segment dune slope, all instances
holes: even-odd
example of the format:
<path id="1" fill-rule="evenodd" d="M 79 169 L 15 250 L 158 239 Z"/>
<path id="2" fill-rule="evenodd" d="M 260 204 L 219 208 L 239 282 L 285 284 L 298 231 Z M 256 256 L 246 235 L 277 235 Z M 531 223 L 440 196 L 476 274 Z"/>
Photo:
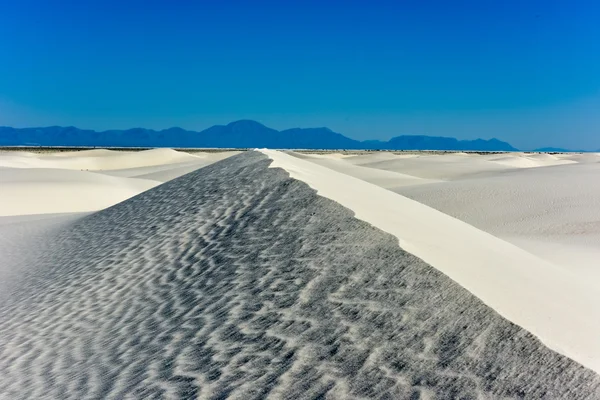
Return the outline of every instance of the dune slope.
<path id="1" fill-rule="evenodd" d="M 481 397 L 600 398 L 600 378 L 595 373 L 545 347 L 531 334 L 504 319 L 445 275 L 398 247 L 397 239 L 354 217 L 351 211 L 321 196 L 304 183 L 290 178 L 283 169 L 269 168 L 271 161 L 262 154 L 248 151 L 181 177 L 75 222 L 57 236 L 32 267 L 31 274 L 0 307 L 0 397 L 14 399 L 47 398 L 248 398 L 349 398 L 355 396 L 386 398 L 476 398 Z"/>
<path id="2" fill-rule="evenodd" d="M 145 179 L 113 177 L 93 172 L 64 169 L 42 168 L 0 168 L 0 183 L 3 192 L 0 198 L 0 216 L 30 215 L 34 214 L 80 212 L 93 211 L 108 207 L 156 186 L 161 182 Z"/>
<path id="3" fill-rule="evenodd" d="M 338 157 L 332 157 L 332 155 L 321 156 L 304 154 L 296 152 L 290 152 L 289 154 L 301 159 L 310 161 L 314 163 L 328 168 L 354 177 L 387 189 L 394 189 L 407 186 L 424 185 L 438 182 L 438 180 L 426 179 L 391 171 L 363 167 L 358 164 L 347 161 L 362 156 Z"/>
<path id="4" fill-rule="evenodd" d="M 420 187 L 396 187 L 394 191 L 446 213 L 513 243 L 537 255 L 576 273 L 585 280 L 595 283 L 600 275 L 598 268 L 600 256 L 600 186 L 595 183 L 600 176 L 600 164 L 583 163 L 557 166 L 510 171 L 501 175 L 460 181 L 437 183 Z"/>
<path id="5" fill-rule="evenodd" d="M 0 216 L 0 303 L 9 296 L 14 287 L 16 282 L 26 279 L 28 274 L 36 271 L 30 267 L 36 263 L 36 253 L 43 252 L 46 245 L 51 245 L 49 239 L 78 219 L 84 217 L 87 213 L 67 213 L 65 214 L 47 214 L 12 216 Z"/>
<path id="6" fill-rule="evenodd" d="M 169 149 L 161 149 L 139 151 L 118 151 L 101 149 L 95 150 L 72 151 L 59 153 L 39 154 L 23 152 L 5 152 L 0 159 L 0 166 L 15 168 L 53 168 L 83 170 L 112 170 L 187 162 L 192 162 L 198 160 L 197 156 Z"/>
<path id="7" fill-rule="evenodd" d="M 0 152 L 0 185 L 2 192 L 0 199 L 0 216 L 31 215 L 40 214 L 96 211 L 108 207 L 167 181 L 183 175 L 232 155 L 237 152 L 203 153 L 193 155 L 169 149 L 154 149 L 142 151 L 87 150 L 53 153 Z"/>

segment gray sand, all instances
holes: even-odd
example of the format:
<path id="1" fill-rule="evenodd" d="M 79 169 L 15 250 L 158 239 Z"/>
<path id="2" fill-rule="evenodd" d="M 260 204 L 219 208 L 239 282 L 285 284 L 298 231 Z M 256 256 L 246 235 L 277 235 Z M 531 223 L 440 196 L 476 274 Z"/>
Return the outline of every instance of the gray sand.
<path id="1" fill-rule="evenodd" d="M 383 399 L 455 398 L 468 399 L 496 398 L 567 399 L 600 398 L 600 376 L 545 347 L 529 333 L 510 323 L 443 274 L 399 248 L 396 239 L 353 217 L 350 211 L 318 195 L 304 183 L 290 179 L 282 169 L 267 169 L 270 161 L 260 153 L 246 152 L 196 171 L 78 221 L 57 235 L 31 268 L 35 270 L 0 307 L 0 397 L 4 399 L 167 398 L 348 398 L 365 397 Z"/>

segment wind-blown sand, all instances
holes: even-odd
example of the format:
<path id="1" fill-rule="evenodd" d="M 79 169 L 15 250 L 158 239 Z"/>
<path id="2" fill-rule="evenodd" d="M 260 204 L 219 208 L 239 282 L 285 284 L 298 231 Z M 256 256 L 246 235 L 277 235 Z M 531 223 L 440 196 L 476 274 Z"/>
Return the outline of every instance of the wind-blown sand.
<path id="1" fill-rule="evenodd" d="M 381 170 L 370 168 L 364 168 L 354 161 L 360 155 L 352 158 L 326 155 L 321 155 L 294 153 L 296 157 L 310 161 L 336 171 L 349 175 L 387 189 L 393 189 L 405 186 L 410 186 L 426 184 L 440 181 L 433 179 L 427 179 L 409 175 L 393 171 Z"/>
<path id="2" fill-rule="evenodd" d="M 7 216 L 34 214 L 94 211 L 108 207 L 156 186 L 161 183 L 152 180 L 120 178 L 91 172 L 62 169 L 30 168 L 20 168 L 9 170 L 0 168 L 0 183 L 3 192 L 0 198 L 0 215 Z"/>
<path id="3" fill-rule="evenodd" d="M 276 162 L 257 152 L 247 152 L 213 164 L 166 183 L 109 208 L 67 223 L 46 239 L 42 251 L 30 256 L 22 279 L 14 284 L 10 296 L 0 304 L 0 396 L 7 398 L 311 398 L 600 398 L 600 376 L 550 349 L 525 330 L 509 322 L 452 279 L 400 247 L 397 238 L 355 217 L 353 211 L 319 195 L 305 183 L 292 177 L 320 170 L 331 178 L 344 175 L 281 153 L 268 153 Z M 448 216 L 444 217 L 470 234 L 479 233 L 496 246 L 499 240 Z M 474 241 L 472 251 L 462 254 L 465 264 L 479 251 Z M 380 188 L 408 205 L 417 203 Z M 506 243 L 509 258 L 521 250 Z M 438 211 L 419 205 L 441 218 Z M 518 267 L 507 265 L 508 272 Z"/>
<path id="4" fill-rule="evenodd" d="M 104 150 L 75 151 L 51 154 L 39 154 L 20 152 L 0 152 L 0 184 L 2 191 L 0 198 L 0 216 L 6 216 L 95 211 L 108 207 L 156 186 L 162 183 L 229 156 L 236 153 L 230 152 L 193 155 L 168 149 L 156 149 L 144 151 L 131 152 Z"/>
<path id="5" fill-rule="evenodd" d="M 330 160 L 326 154 L 318 159 L 302 154 L 290 153 L 295 156 L 391 190 L 437 209 L 518 246 L 536 255 L 577 274 L 582 280 L 593 281 L 600 276 L 598 260 L 600 256 L 600 185 L 596 184 L 600 176 L 600 154 L 526 154 L 520 153 L 483 155 L 458 153 L 439 155 L 376 153 Z M 411 183 L 410 179 L 388 179 L 390 172 L 428 180 Z"/>
<path id="6" fill-rule="evenodd" d="M 0 166 L 15 168 L 51 168 L 85 170 L 114 170 L 170 164 L 187 161 L 194 161 L 198 158 L 193 155 L 169 149 L 157 149 L 141 151 L 118 151 L 99 149 L 97 150 L 90 150 L 48 153 L 7 152 L 1 153 Z"/>
<path id="7" fill-rule="evenodd" d="M 198 153 L 192 155 L 168 149 L 157 149 L 146 151 L 133 151 L 129 152 L 106 150 L 74 151 L 55 153 L 0 152 L 0 270 L 0 302 L 17 280 L 23 279 L 34 253 L 41 253 L 48 240 L 67 223 L 81 218 L 91 212 L 104 209 L 177 177 L 238 153 L 239 152 Z"/>
<path id="8" fill-rule="evenodd" d="M 600 372 L 600 311 L 597 306 L 600 302 L 600 291 L 598 287 L 565 270 L 522 249 L 441 212 L 420 203 L 355 178 L 280 152 L 265 151 L 274 161 L 274 166 L 283 168 L 295 178 L 306 182 L 321 195 L 331 199 L 354 211 L 357 217 L 397 237 L 402 248 L 431 264 L 470 291 L 507 318 L 537 335 L 549 346 Z M 468 203 L 471 193 L 467 192 L 453 199 Z M 423 189 L 429 185 L 415 187 Z"/>
<path id="9" fill-rule="evenodd" d="M 532 154 L 518 153 L 485 155 L 456 153 L 443 155 L 376 153 L 331 159 L 326 154 L 317 159 L 312 155 L 290 153 L 293 155 L 399 193 L 435 208 L 515 244 L 539 256 L 569 269 L 584 271 L 597 277 L 597 259 L 600 249 L 600 185 L 595 184 L 600 176 L 600 154 Z M 389 172 L 404 174 L 395 184 Z M 424 182 L 413 179 L 428 177 Z M 592 277 L 584 274 L 584 280 Z M 425 183 L 421 188 L 415 185 Z M 415 184 L 411 184 L 410 176 Z"/>
<path id="10" fill-rule="evenodd" d="M 428 205 L 515 244 L 536 255 L 554 263 L 573 273 L 578 277 L 591 283 L 597 283 L 600 291 L 600 185 L 600 163 L 592 164 L 577 164 L 509 171 L 501 175 L 458 181 L 439 183 L 420 188 L 416 187 L 393 188 L 396 192 Z"/>
<path id="11" fill-rule="evenodd" d="M 490 158 L 489 161 L 499 164 L 519 168 L 531 168 L 544 167 L 577 163 L 577 161 L 564 159 L 550 154 L 534 154 L 536 155 L 531 155 L 516 157 L 514 155 L 508 156 Z"/>
<path id="12" fill-rule="evenodd" d="M 35 255 L 44 253 L 46 244 L 50 244 L 56 234 L 69 226 L 69 224 L 83 217 L 87 213 L 68 213 L 66 214 L 47 214 L 0 217 L 0 303 L 9 296 L 18 281 L 26 280 L 35 263 Z"/>

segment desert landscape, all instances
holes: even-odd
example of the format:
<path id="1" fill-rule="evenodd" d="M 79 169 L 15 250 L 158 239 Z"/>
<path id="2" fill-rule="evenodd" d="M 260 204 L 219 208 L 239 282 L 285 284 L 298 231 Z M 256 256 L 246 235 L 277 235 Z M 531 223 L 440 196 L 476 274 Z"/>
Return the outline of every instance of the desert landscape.
<path id="1" fill-rule="evenodd" d="M 158 149 L 143 151 L 90 150 L 54 153 L 0 152 L 0 398 L 308 398 L 545 398 L 600 399 L 600 288 L 596 278 L 600 248 L 600 154 L 579 154 L 367 152 L 298 152 L 269 150 L 210 152 Z"/>

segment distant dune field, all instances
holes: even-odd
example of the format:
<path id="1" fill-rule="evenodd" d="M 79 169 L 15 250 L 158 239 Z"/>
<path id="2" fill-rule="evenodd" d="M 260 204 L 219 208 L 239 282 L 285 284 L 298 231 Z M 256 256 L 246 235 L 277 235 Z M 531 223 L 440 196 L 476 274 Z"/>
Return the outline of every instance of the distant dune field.
<path id="1" fill-rule="evenodd" d="M 63 154 L 0 153 L 0 399 L 190 398 L 333 398 L 468 399 L 499 398 L 600 399 L 599 291 L 592 266 L 600 233 L 597 179 L 600 172 L 600 156 L 503 154 L 307 154 L 266 150 L 235 153 L 189 154 L 164 149 L 130 153 L 99 150 Z"/>
<path id="2" fill-rule="evenodd" d="M 297 157 L 393 191 L 430 206 L 521 247 L 540 257 L 574 271 L 585 280 L 596 280 L 600 275 L 598 260 L 600 256 L 600 187 L 597 183 L 600 178 L 600 154 L 593 153 L 577 154 L 535 154 L 529 153 L 479 154 L 467 153 L 429 154 L 399 154 L 382 152 L 362 155 L 348 154 L 342 157 L 335 154 L 316 155 L 312 154 L 291 153 Z"/>

